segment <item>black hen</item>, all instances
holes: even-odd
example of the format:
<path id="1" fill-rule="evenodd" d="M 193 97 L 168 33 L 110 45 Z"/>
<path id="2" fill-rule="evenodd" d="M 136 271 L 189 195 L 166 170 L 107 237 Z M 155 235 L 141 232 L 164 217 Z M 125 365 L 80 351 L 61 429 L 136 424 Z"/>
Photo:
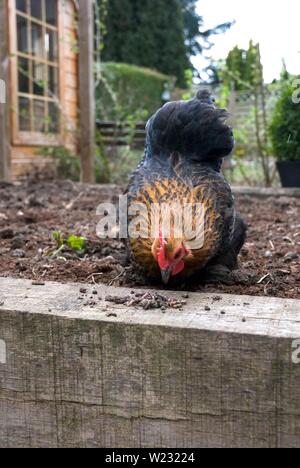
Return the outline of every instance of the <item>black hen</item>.
<path id="1" fill-rule="evenodd" d="M 162 107 L 150 120 L 147 125 L 147 136 L 145 156 L 132 178 L 127 192 L 130 204 L 137 203 L 147 207 L 147 214 L 143 216 L 148 227 L 145 233 L 145 224 L 140 236 L 130 234 L 129 245 L 132 261 L 150 279 L 162 278 L 164 283 L 184 281 L 193 275 L 210 272 L 210 279 L 220 280 L 220 273 L 227 273 L 236 266 L 238 254 L 245 240 L 246 230 L 245 224 L 236 213 L 231 189 L 221 173 L 222 159 L 230 154 L 234 146 L 233 130 L 225 123 L 229 113 L 217 107 L 209 93 L 205 91 L 198 94 L 196 98 L 189 101 L 171 102 Z M 176 230 L 174 216 L 170 216 L 170 228 L 168 235 L 164 233 L 164 218 L 162 209 L 154 227 L 151 212 L 153 205 L 162 207 L 175 204 L 180 207 L 192 206 L 192 218 L 188 220 L 194 228 L 199 220 L 196 208 L 200 203 L 204 210 L 204 216 L 201 221 L 203 241 L 201 245 L 185 232 L 179 235 Z M 132 214 L 128 218 L 133 221 Z"/>

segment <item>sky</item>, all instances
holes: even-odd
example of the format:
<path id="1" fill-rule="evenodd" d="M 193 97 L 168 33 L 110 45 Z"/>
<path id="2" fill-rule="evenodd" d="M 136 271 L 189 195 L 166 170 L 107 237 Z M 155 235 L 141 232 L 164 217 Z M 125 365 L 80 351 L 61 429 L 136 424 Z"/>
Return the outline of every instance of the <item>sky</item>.
<path id="1" fill-rule="evenodd" d="M 236 45 L 246 49 L 251 38 L 260 44 L 266 82 L 271 82 L 274 78 L 278 78 L 282 69 L 282 59 L 285 60 L 289 72 L 296 75 L 300 73 L 300 0 L 199 0 L 198 5 L 199 14 L 204 17 L 204 27 L 209 28 L 228 21 L 235 20 L 236 24 L 226 33 L 213 38 L 215 45 L 208 53 L 215 59 L 223 59 L 227 57 L 229 51 Z M 202 57 L 194 58 L 195 65 L 200 68 L 205 67 L 206 63 Z"/>

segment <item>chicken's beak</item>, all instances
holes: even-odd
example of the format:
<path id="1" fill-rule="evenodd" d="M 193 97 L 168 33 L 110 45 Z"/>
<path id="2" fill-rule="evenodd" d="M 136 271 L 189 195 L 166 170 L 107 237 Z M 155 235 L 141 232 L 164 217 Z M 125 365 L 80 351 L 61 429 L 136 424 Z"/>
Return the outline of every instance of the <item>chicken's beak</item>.
<path id="1" fill-rule="evenodd" d="M 167 268 L 169 269 L 161 270 L 162 280 L 165 285 L 168 285 L 169 282 L 172 274 L 172 268 Z"/>

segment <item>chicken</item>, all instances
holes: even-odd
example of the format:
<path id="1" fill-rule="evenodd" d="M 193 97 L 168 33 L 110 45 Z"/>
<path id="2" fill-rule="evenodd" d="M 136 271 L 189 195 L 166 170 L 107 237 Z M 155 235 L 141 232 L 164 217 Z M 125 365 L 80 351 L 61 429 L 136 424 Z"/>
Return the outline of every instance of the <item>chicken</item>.
<path id="1" fill-rule="evenodd" d="M 131 259 L 135 267 L 144 274 L 147 279 L 162 281 L 165 285 L 182 283 L 193 276 L 201 278 L 205 275 L 211 280 L 222 281 L 237 265 L 237 259 L 246 237 L 246 225 L 236 212 L 231 188 L 221 173 L 223 159 L 232 152 L 234 145 L 232 129 L 225 123 L 229 113 L 217 107 L 209 93 L 205 91 L 198 93 L 197 97 L 189 101 L 172 102 L 163 106 L 148 122 L 145 156 L 132 177 L 127 191 L 128 199 L 129 238 L 128 245 Z"/>

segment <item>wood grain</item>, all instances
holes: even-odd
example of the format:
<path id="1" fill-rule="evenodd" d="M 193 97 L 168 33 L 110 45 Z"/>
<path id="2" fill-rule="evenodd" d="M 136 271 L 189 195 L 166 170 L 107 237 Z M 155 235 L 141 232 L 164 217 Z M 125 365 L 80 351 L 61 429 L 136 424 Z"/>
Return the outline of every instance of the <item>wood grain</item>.
<path id="1" fill-rule="evenodd" d="M 217 302 L 213 295 L 191 294 L 187 305 L 182 312 L 170 310 L 165 314 L 157 310 L 144 311 L 120 306 L 105 310 L 102 300 L 96 308 L 85 307 L 78 299 L 80 286 L 49 283 L 44 286 L 32 286 L 30 281 L 1 279 L 0 339 L 6 343 L 7 363 L 0 366 L 0 447 L 154 447 L 158 448 L 221 447 L 300 447 L 300 366 L 291 362 L 293 339 L 300 337 L 300 314 L 299 301 L 224 295 Z M 108 294 L 124 295 L 131 291 L 102 287 L 97 289 L 101 300 Z M 117 317 L 106 316 L 112 310 Z M 167 293 L 181 298 L 181 293 Z M 89 294 L 95 287 L 87 286 Z"/>

